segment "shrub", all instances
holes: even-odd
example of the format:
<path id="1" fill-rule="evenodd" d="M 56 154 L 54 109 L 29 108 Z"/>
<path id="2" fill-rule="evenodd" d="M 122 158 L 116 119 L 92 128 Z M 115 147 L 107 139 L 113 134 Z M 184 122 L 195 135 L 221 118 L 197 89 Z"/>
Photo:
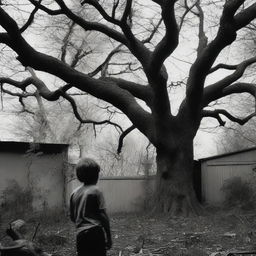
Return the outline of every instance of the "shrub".
<path id="1" fill-rule="evenodd" d="M 32 191 L 26 188 L 22 188 L 15 180 L 10 180 L 8 185 L 6 189 L 2 192 L 1 199 L 1 209 L 3 213 L 10 218 L 22 218 L 28 213 L 32 212 L 32 206 L 33 196 Z"/>
<path id="2" fill-rule="evenodd" d="M 241 179 L 241 177 L 232 177 L 234 178 L 227 179 L 222 187 L 222 192 L 223 190 L 225 198 L 224 203 L 224 205 L 228 208 L 235 208 L 233 207 L 239 208 L 243 210 L 251 210 L 255 209 L 255 190 L 251 183 L 247 181 Z"/>

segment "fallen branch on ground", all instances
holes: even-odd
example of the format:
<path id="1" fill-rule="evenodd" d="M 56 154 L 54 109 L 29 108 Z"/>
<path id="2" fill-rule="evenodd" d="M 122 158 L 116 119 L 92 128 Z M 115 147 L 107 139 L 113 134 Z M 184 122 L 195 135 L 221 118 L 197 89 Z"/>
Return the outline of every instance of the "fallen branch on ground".
<path id="1" fill-rule="evenodd" d="M 17 221 L 11 223 L 9 228 L 6 230 L 6 234 L 10 237 L 11 237 L 13 241 L 13 245 L 9 246 L 3 246 L 0 242 L 0 248 L 1 256 L 18 256 L 16 255 L 23 256 L 51 256 L 51 254 L 46 253 L 33 242 L 27 240 L 22 237 L 18 230 L 25 222 L 21 223 L 21 221 Z M 18 224 L 18 225 L 15 224 L 19 223 Z"/>

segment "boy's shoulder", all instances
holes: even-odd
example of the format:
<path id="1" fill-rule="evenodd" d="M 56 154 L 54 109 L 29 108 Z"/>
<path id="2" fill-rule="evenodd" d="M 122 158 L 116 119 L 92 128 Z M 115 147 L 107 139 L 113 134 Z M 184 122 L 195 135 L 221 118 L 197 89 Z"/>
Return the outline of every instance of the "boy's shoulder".
<path id="1" fill-rule="evenodd" d="M 93 194 L 101 194 L 102 193 L 100 189 L 97 185 L 89 185 L 91 186 L 87 186 L 87 188 L 86 188 L 88 192 L 88 193 Z"/>
<path id="2" fill-rule="evenodd" d="M 72 194 L 71 192 L 72 195 L 75 194 L 83 192 L 85 192 L 89 194 L 100 194 L 102 193 L 98 186 L 96 185 L 82 185 L 73 190 Z"/>
<path id="3" fill-rule="evenodd" d="M 77 187 L 72 191 L 71 195 L 75 194 L 76 193 L 82 189 L 83 185 L 81 185 Z"/>

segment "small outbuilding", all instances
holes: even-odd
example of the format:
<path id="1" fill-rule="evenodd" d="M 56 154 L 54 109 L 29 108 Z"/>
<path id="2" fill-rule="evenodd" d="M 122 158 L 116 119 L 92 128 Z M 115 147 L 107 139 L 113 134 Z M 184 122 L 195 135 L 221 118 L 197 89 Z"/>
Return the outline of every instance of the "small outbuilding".
<path id="1" fill-rule="evenodd" d="M 0 141 L 0 201 L 1 207 L 18 207 L 19 203 L 24 204 L 20 207 L 26 207 L 31 206 L 31 209 L 38 211 L 48 209 L 64 208 L 65 200 L 66 187 L 65 180 L 65 166 L 67 162 L 68 145 L 64 144 L 26 143 L 26 142 Z"/>
<path id="2" fill-rule="evenodd" d="M 235 177 L 241 177 L 242 180 L 249 180 L 255 174 L 256 170 L 256 147 L 251 148 L 238 151 L 206 158 L 200 159 L 201 165 L 201 179 L 202 197 L 202 201 L 212 205 L 221 203 L 224 199 L 224 195 L 222 189 L 224 182 L 228 179 Z"/>

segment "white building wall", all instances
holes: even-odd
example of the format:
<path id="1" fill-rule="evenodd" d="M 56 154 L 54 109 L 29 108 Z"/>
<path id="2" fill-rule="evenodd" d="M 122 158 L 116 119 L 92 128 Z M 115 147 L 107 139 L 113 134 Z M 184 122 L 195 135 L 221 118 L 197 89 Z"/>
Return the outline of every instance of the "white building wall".
<path id="1" fill-rule="evenodd" d="M 126 177 L 114 178 L 102 178 L 98 183 L 99 188 L 100 188 L 104 195 L 106 203 L 107 211 L 111 213 L 124 212 L 126 213 L 139 211 L 143 208 L 144 200 L 149 193 L 153 190 L 154 181 L 153 179 L 147 180 L 143 178 Z M 69 198 L 72 191 L 77 187 L 82 184 L 77 180 L 75 179 L 68 183 L 67 190 L 67 200 L 69 203 Z"/>

